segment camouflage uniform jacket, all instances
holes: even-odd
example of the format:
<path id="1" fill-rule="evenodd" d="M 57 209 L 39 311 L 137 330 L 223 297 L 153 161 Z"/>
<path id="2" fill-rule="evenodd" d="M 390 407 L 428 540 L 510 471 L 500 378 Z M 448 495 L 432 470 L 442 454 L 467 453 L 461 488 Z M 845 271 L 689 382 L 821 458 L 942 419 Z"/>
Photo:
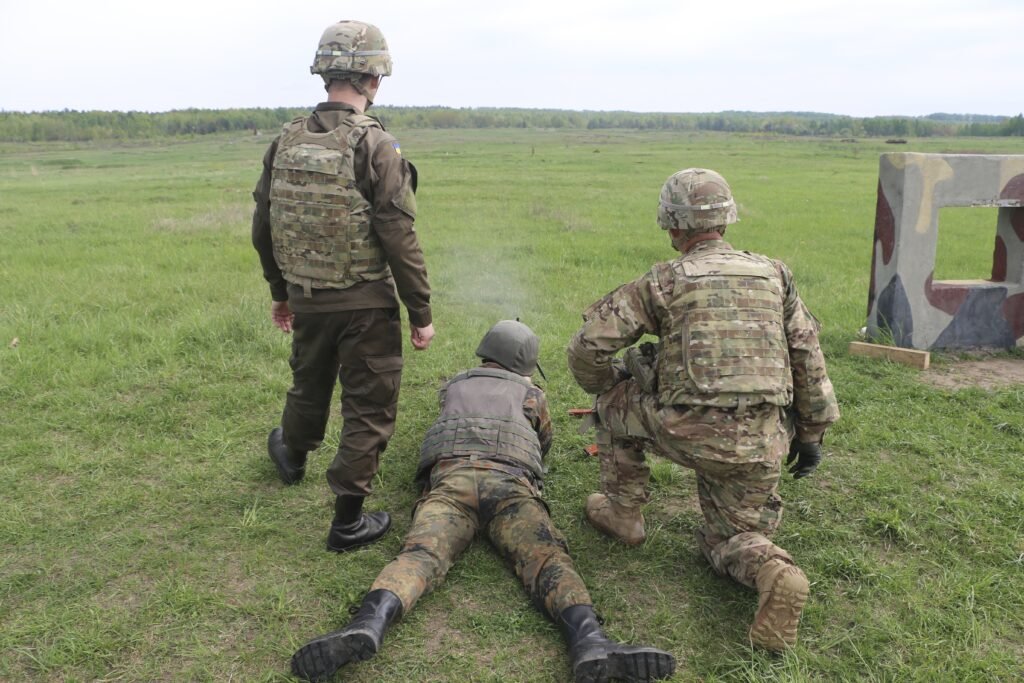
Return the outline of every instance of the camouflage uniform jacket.
<path id="1" fill-rule="evenodd" d="M 636 342 L 646 333 L 664 338 L 679 330 L 664 329 L 670 320 L 669 309 L 676 278 L 673 274 L 673 263 L 659 263 L 643 276 L 618 288 L 593 305 L 585 314 L 583 327 L 574 336 L 568 348 L 569 367 L 581 387 L 592 394 L 601 394 L 614 386 L 620 376 L 611 363 L 616 352 Z M 783 294 L 783 322 L 792 376 L 793 392 L 792 410 L 794 414 L 797 439 L 807 442 L 819 442 L 828 425 L 838 419 L 839 411 L 818 340 L 819 324 L 800 299 L 791 271 L 780 261 L 772 260 L 778 270 Z M 732 247 L 721 239 L 699 242 L 687 253 L 687 257 L 704 252 L 732 251 Z"/>
<path id="2" fill-rule="evenodd" d="M 416 175 L 415 167 L 403 158 L 397 140 L 382 128 L 369 128 L 355 152 L 354 170 L 360 192 L 372 206 L 373 216 L 371 226 L 385 252 L 392 277 L 376 281 L 358 283 L 345 289 L 313 289 L 311 298 L 303 296 L 302 286 L 287 283 L 274 257 L 270 218 L 270 198 L 271 176 L 279 138 L 272 142 L 263 158 L 263 171 L 253 194 L 256 204 L 252 226 L 252 242 L 259 255 L 265 278 L 269 283 L 273 301 L 288 301 L 292 311 L 313 313 L 378 308 L 394 308 L 398 305 L 395 290 L 408 311 L 410 323 L 418 328 L 431 324 L 430 288 L 422 252 L 414 227 Z M 326 102 L 318 105 L 307 121 L 311 132 L 326 132 L 336 128 L 356 109 L 344 103 Z"/>
<path id="3" fill-rule="evenodd" d="M 541 388 L 531 383 L 526 390 L 522 402 L 522 415 L 536 433 L 541 458 L 547 455 L 553 440 L 553 428 L 545 394 Z M 489 453 L 481 451 L 476 457 L 464 457 L 466 466 L 473 466 L 489 468 L 502 469 L 504 464 L 510 464 L 518 469 L 527 470 L 526 464 L 488 458 Z M 439 400 L 442 416 L 444 415 L 449 383 L 446 383 L 439 391 Z M 417 472 L 417 482 L 425 485 L 430 473 L 429 464 L 426 470 L 422 468 Z M 507 371 L 496 363 L 486 362 L 479 367 Z M 531 474 L 538 486 L 542 485 L 542 472 L 533 471 Z M 530 378 L 524 378 L 528 383 Z"/>

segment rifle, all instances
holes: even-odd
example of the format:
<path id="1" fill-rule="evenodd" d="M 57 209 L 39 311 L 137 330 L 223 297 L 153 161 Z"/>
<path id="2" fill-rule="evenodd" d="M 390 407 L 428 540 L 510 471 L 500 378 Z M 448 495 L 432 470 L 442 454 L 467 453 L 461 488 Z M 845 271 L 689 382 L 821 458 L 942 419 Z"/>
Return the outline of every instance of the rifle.
<path id="1" fill-rule="evenodd" d="M 645 342 L 637 346 L 628 347 L 623 356 L 623 361 L 626 371 L 634 378 L 645 393 L 653 394 L 657 393 L 657 346 L 651 342 Z"/>
<path id="2" fill-rule="evenodd" d="M 589 431 L 592 421 L 596 419 L 596 410 L 589 408 L 570 408 L 567 413 L 572 417 L 583 419 L 588 417 L 588 421 L 581 425 L 580 432 Z M 592 443 L 584 447 L 584 451 L 588 456 L 595 457 L 598 455 L 598 447 L 596 443 Z"/>
<path id="3" fill-rule="evenodd" d="M 616 370 L 619 374 L 620 381 L 633 377 L 643 392 L 653 394 L 657 392 L 657 346 L 649 341 L 636 346 L 629 347 L 625 352 L 622 359 L 615 361 Z M 594 426 L 597 416 L 594 409 L 582 408 L 570 408 L 567 413 L 572 417 L 586 418 L 580 428 L 580 434 L 584 433 Z M 583 448 L 588 456 L 596 456 L 599 448 L 595 442 Z"/>

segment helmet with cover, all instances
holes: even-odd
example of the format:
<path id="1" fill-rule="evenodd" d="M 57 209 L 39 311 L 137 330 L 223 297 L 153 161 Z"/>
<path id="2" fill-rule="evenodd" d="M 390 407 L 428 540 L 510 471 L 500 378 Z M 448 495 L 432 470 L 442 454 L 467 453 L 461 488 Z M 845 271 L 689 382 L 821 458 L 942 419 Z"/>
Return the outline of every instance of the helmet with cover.
<path id="1" fill-rule="evenodd" d="M 516 320 L 502 320 L 497 323 L 485 334 L 476 351 L 476 355 L 482 359 L 492 361 L 511 371 L 524 376 L 531 376 L 537 368 L 539 349 L 539 337 L 526 325 Z"/>
<path id="2" fill-rule="evenodd" d="M 664 184 L 660 194 L 657 218 L 661 229 L 674 229 L 690 232 L 710 232 L 736 222 L 738 218 L 735 203 L 729 185 L 720 174 L 712 170 L 700 168 L 688 168 L 673 174 Z"/>
<path id="3" fill-rule="evenodd" d="M 354 80 L 364 75 L 377 76 L 390 76 L 392 71 L 392 63 L 387 44 L 381 31 L 374 25 L 358 21 L 344 20 L 328 26 L 322 35 L 310 72 L 321 76 L 327 84 L 333 79 Z"/>

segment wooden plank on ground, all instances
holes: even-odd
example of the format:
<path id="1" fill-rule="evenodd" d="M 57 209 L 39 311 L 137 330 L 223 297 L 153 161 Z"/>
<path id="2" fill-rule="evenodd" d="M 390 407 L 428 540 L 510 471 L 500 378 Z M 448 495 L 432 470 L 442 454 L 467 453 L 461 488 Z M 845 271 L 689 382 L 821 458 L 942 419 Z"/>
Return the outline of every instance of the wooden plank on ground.
<path id="1" fill-rule="evenodd" d="M 930 353 L 926 351 L 881 345 L 855 341 L 849 343 L 848 352 L 853 355 L 875 358 L 880 358 L 914 367 L 923 370 L 928 369 L 930 362 Z"/>

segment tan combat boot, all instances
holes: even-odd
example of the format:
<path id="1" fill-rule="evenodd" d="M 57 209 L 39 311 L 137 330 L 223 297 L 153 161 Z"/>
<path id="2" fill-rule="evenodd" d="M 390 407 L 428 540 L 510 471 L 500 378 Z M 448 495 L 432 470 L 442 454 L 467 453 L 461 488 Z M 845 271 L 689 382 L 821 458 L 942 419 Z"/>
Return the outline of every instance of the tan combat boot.
<path id="1" fill-rule="evenodd" d="M 796 644 L 799 620 L 809 592 L 809 583 L 804 573 L 798 567 L 779 558 L 774 558 L 767 561 L 760 569 L 756 577 L 756 584 L 759 595 L 759 606 L 749 633 L 749 638 L 753 645 L 772 651 L 781 651 Z"/>
<path id="2" fill-rule="evenodd" d="M 609 499 L 605 494 L 595 493 L 588 496 L 585 507 L 586 518 L 598 530 L 628 545 L 640 545 L 645 539 L 644 518 L 639 508 L 625 507 Z"/>

